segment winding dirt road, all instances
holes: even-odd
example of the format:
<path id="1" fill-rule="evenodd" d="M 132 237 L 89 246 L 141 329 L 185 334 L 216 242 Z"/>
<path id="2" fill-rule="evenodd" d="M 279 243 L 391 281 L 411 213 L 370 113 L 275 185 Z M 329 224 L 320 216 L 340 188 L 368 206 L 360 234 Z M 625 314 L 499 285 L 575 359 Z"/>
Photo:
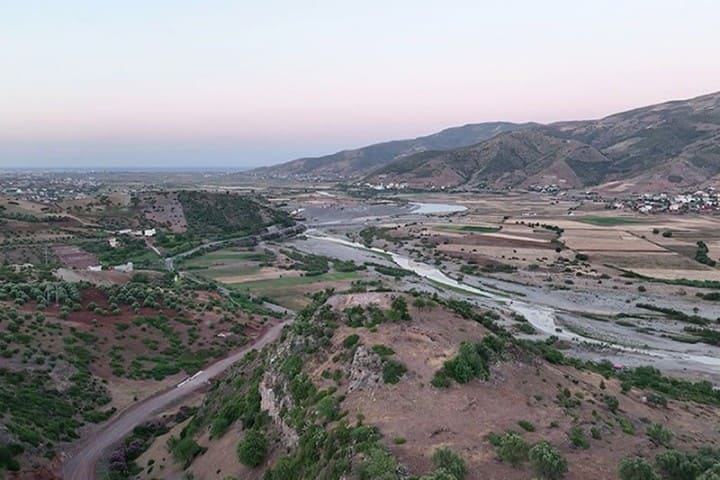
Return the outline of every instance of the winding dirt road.
<path id="1" fill-rule="evenodd" d="M 225 358 L 213 364 L 172 388 L 133 405 L 116 416 L 77 446 L 73 456 L 67 459 L 63 466 L 62 475 L 63 480 L 92 480 L 96 478 L 95 471 L 97 462 L 105 451 L 132 431 L 134 427 L 151 418 L 153 414 L 182 399 L 198 389 L 208 381 L 224 371 L 251 351 L 256 349 L 260 349 L 279 338 L 283 328 L 290 321 L 286 321 L 272 327 L 253 343 Z"/>

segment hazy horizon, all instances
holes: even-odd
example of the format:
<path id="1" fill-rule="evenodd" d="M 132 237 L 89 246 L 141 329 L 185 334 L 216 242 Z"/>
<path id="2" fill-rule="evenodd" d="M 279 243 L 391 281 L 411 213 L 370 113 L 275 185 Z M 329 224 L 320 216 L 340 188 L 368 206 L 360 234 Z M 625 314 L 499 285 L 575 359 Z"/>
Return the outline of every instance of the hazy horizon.
<path id="1" fill-rule="evenodd" d="M 114 6 L 79 0 L 54 3 L 48 0 L 0 6 L 0 69 L 6 73 L 0 80 L 0 168 L 250 168 L 392 140 L 426 135 L 450 127 L 490 121 L 537 122 L 590 119 L 651 104 L 699 96 L 720 90 L 720 64 L 713 62 L 720 35 L 714 24 L 720 12 L 720 4 L 705 0 L 684 2 L 640 0 L 631 4 L 613 0 L 589 7 L 569 0 L 496 2 L 369 1 L 359 5 L 344 5 L 324 0 L 301 6 L 286 0 L 259 3 L 167 1 L 149 3 L 132 0 Z"/>

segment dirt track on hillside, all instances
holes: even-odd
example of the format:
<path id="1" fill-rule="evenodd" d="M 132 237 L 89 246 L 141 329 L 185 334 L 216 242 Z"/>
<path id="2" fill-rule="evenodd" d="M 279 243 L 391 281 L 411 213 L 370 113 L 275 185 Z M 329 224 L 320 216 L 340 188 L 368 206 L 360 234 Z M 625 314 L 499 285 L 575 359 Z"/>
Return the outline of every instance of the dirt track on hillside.
<path id="1" fill-rule="evenodd" d="M 104 425 L 96 432 L 84 440 L 76 449 L 74 453 L 63 465 L 62 478 L 66 480 L 92 480 L 96 478 L 95 470 L 97 462 L 108 448 L 119 441 L 132 431 L 134 427 L 149 419 L 153 414 L 174 403 L 184 398 L 201 387 L 207 382 L 227 369 L 250 351 L 262 348 L 278 338 L 287 322 L 283 322 L 271 328 L 253 343 L 247 346 L 228 357 L 215 363 L 174 387 L 136 404 L 124 411 Z"/>

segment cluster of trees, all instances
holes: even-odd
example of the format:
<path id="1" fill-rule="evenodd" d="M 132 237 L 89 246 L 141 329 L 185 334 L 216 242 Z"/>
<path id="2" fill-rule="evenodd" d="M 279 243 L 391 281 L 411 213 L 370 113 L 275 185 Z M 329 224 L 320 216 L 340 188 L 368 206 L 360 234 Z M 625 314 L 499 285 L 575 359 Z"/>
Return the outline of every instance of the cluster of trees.
<path id="1" fill-rule="evenodd" d="M 475 378 L 487 379 L 489 376 L 489 368 L 491 363 L 501 355 L 505 347 L 504 343 L 499 337 L 492 335 L 488 335 L 478 343 L 462 343 L 456 356 L 444 363 L 443 368 L 436 373 L 431 383 L 434 387 L 441 388 L 449 386 L 451 379 L 459 383 L 467 383 Z"/>
<path id="2" fill-rule="evenodd" d="M 720 449 L 709 447 L 704 447 L 693 453 L 683 452 L 672 449 L 665 450 L 657 455 L 653 463 L 644 458 L 634 456 L 625 458 L 618 464 L 618 473 L 620 480 L 720 480 Z"/>
<path id="3" fill-rule="evenodd" d="M 497 455 L 502 461 L 514 466 L 518 466 L 530 460 L 536 475 L 540 478 L 548 480 L 559 480 L 564 477 L 568 469 L 567 461 L 559 450 L 548 442 L 542 441 L 532 445 L 516 432 L 510 432 L 502 435 L 490 434 L 489 441 L 495 446 Z"/>
<path id="4" fill-rule="evenodd" d="M 245 235 L 257 234 L 268 225 L 277 224 L 284 226 L 291 226 L 294 222 L 287 212 L 273 209 L 260 203 L 259 198 L 255 197 L 225 193 L 216 193 L 200 191 L 180 191 L 177 197 L 183 208 L 189 232 L 206 238 L 210 236 Z"/>
<path id="5" fill-rule="evenodd" d="M 701 241 L 697 241 L 697 247 L 695 256 L 695 260 L 711 267 L 715 267 L 717 264 L 717 262 L 708 256 L 709 250 L 705 242 Z"/>
<path id="6" fill-rule="evenodd" d="M 81 297 L 80 288 L 84 285 L 76 283 L 70 283 L 62 281 L 48 282 L 12 283 L 0 284 L 0 301 L 12 301 L 18 305 L 22 305 L 30 301 L 35 301 L 39 309 L 43 309 L 52 304 L 56 304 L 78 310 L 80 306 Z"/>

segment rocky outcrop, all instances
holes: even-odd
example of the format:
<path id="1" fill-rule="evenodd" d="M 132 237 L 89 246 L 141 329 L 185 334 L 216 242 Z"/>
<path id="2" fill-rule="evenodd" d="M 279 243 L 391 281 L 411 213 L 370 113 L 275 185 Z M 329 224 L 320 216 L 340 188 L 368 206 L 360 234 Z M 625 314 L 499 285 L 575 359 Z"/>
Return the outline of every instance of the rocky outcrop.
<path id="1" fill-rule="evenodd" d="M 288 393 L 285 384 L 279 375 L 267 371 L 259 385 L 259 391 L 261 398 L 261 409 L 266 411 L 281 434 L 283 445 L 289 448 L 293 448 L 297 446 L 299 439 L 297 432 L 282 419 L 281 412 L 293 408 L 293 403 Z"/>
<path id="2" fill-rule="evenodd" d="M 350 376 L 348 392 L 370 388 L 374 387 L 382 383 L 382 359 L 378 355 L 371 351 L 365 346 L 361 345 L 356 350 L 350 366 Z"/>

